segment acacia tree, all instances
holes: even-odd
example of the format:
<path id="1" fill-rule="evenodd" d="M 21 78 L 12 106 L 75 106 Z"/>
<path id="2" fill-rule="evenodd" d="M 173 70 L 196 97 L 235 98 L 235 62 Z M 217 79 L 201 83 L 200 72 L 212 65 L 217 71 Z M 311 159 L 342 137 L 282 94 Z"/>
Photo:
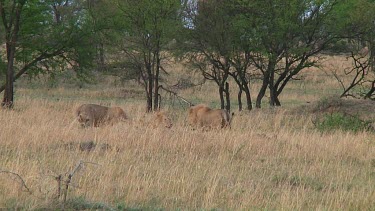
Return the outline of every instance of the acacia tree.
<path id="1" fill-rule="evenodd" d="M 4 97 L 1 105 L 6 108 L 12 108 L 14 103 L 14 81 L 27 72 L 31 74 L 36 74 L 44 71 L 53 73 L 53 71 L 64 70 L 69 67 L 78 71 L 90 66 L 92 57 L 91 48 L 90 32 L 89 25 L 84 17 L 84 13 L 80 3 L 72 0 L 58 1 L 32 1 L 22 0 L 16 1 L 4 0 L 0 0 L 0 17 L 2 25 L 5 30 L 6 56 L 6 74 L 5 85 L 0 87 L 0 92 L 4 91 Z"/>
<path id="2" fill-rule="evenodd" d="M 262 100 L 268 88 L 270 95 L 270 106 L 281 105 L 279 97 L 286 86 L 300 71 L 317 63 L 317 59 L 312 58 L 320 52 L 327 48 L 330 43 L 335 41 L 336 35 L 327 30 L 328 21 L 332 12 L 338 1 L 323 1 L 313 0 L 305 1 L 293 0 L 289 1 L 279 0 L 271 1 L 249 0 L 240 1 L 232 0 L 230 7 L 234 16 L 242 22 L 245 32 L 243 36 L 252 48 L 252 52 L 250 56 L 252 63 L 262 74 L 262 85 L 257 96 L 256 103 L 256 107 L 260 108 Z"/>
<path id="3" fill-rule="evenodd" d="M 184 58 L 188 59 L 187 63 L 198 69 L 202 74 L 205 79 L 212 80 L 217 84 L 221 107 L 223 109 L 230 110 L 230 99 L 229 84 L 227 81 L 230 75 L 231 63 L 230 59 L 231 53 L 231 33 L 228 33 L 231 23 L 228 15 L 225 11 L 225 1 L 221 0 L 212 0 L 208 1 L 191 1 L 187 4 L 185 16 L 187 23 L 179 44 L 184 52 Z"/>
<path id="4" fill-rule="evenodd" d="M 184 51 L 188 58 L 188 63 L 198 68 L 206 79 L 214 81 L 218 86 L 221 108 L 230 109 L 230 100 L 228 79 L 232 76 L 238 87 L 238 108 L 242 111 L 242 94 L 245 93 L 246 97 L 246 110 L 252 110 L 252 103 L 250 89 L 250 79 L 253 75 L 249 73 L 252 66 L 251 55 L 253 46 L 249 45 L 246 28 L 247 24 L 241 16 L 237 16 L 238 1 L 210 0 L 200 0 L 196 1 L 191 1 L 186 11 L 187 28 L 183 34 L 183 38 L 187 39 L 181 42 L 181 46 L 185 47 Z"/>
<path id="5" fill-rule="evenodd" d="M 229 73 L 237 84 L 238 86 L 238 102 L 239 110 L 242 111 L 242 93 L 245 92 L 246 105 L 246 109 L 249 110 L 253 109 L 250 89 L 250 79 L 255 77 L 256 73 L 255 69 L 252 63 L 251 57 L 253 52 L 253 46 L 249 45 L 248 39 L 247 39 L 245 27 L 242 25 L 244 24 L 241 19 L 236 19 L 236 15 L 231 13 L 229 9 L 229 14 L 231 18 L 231 47 L 230 59 L 229 60 L 232 67 L 230 73 Z M 226 8 L 230 7 L 230 1 L 228 6 Z"/>
<path id="6" fill-rule="evenodd" d="M 13 3 L 7 2 L 3 0 L 0 3 L 0 16 L 2 20 L 3 27 L 5 30 L 6 57 L 7 64 L 6 67 L 6 80 L 4 97 L 1 105 L 7 108 L 11 108 L 13 105 L 14 98 L 13 96 L 14 64 L 16 49 L 16 44 L 18 40 L 18 36 L 20 28 L 21 12 L 26 2 L 27 1 L 13 1 Z M 7 13 L 9 10 L 9 14 Z"/>
<path id="7" fill-rule="evenodd" d="M 106 39 L 105 29 L 110 28 L 111 24 L 102 20 L 108 20 L 108 16 L 112 16 L 114 9 L 115 11 L 114 5 L 109 4 L 104 0 L 90 0 L 86 2 L 88 10 L 88 16 L 91 20 L 93 33 L 93 37 L 95 41 L 95 55 L 97 67 L 99 71 L 103 71 L 107 70 L 106 57 L 106 44 L 111 41 Z"/>
<path id="8" fill-rule="evenodd" d="M 233 52 L 233 55 L 230 61 L 232 68 L 233 66 L 233 71 L 230 71 L 229 73 L 235 81 L 237 84 L 239 89 L 238 92 L 238 97 L 237 95 L 238 101 L 239 111 L 243 110 L 242 109 L 242 92 L 245 92 L 246 102 L 246 109 L 251 111 L 252 107 L 252 102 L 249 84 L 250 84 L 250 78 L 252 77 L 250 73 L 249 74 L 249 70 L 251 67 L 251 58 L 250 60 L 251 51 L 245 47 L 244 49 L 239 51 L 237 50 Z"/>
<path id="9" fill-rule="evenodd" d="M 352 67 L 344 70 L 345 75 L 351 77 L 349 83 L 347 83 L 334 71 L 332 72 L 341 85 L 343 90 L 341 97 L 346 97 L 350 96 L 356 98 L 375 99 L 375 19 L 375 15 L 373 12 L 375 9 L 375 2 L 372 0 L 346 0 L 345 4 L 341 4 L 335 15 L 336 25 L 335 29 L 338 33 L 342 34 L 342 38 L 347 45 L 346 46 L 350 54 L 349 58 L 352 60 Z"/>
<path id="10" fill-rule="evenodd" d="M 117 64 L 125 69 L 127 73 L 132 72 L 139 76 L 143 82 L 144 89 L 146 94 L 147 104 L 147 112 L 159 109 L 159 96 L 160 80 L 161 74 L 165 73 L 163 66 L 163 61 L 169 56 L 166 50 L 168 49 L 176 31 L 181 25 L 179 14 L 182 3 L 178 0 L 148 0 L 132 1 L 117 1 L 116 5 L 118 9 L 115 14 L 111 18 L 113 21 L 112 32 L 116 32 L 112 36 L 113 43 L 118 50 L 125 56 L 119 59 L 121 64 Z"/>

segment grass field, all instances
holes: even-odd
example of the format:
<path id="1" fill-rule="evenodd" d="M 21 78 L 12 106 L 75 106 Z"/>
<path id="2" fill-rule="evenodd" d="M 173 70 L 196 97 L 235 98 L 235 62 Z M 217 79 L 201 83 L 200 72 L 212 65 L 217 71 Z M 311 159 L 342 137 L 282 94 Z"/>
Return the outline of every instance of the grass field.
<path id="1" fill-rule="evenodd" d="M 375 133 L 365 131 L 357 133 L 342 131 L 322 132 L 314 127 L 312 113 L 291 112 L 303 105 L 340 92 L 340 85 L 327 73 L 329 68 L 341 68 L 344 58 L 334 57 L 324 65 L 326 72 L 316 69 L 306 70 L 303 75 L 305 80 L 292 82 L 281 97 L 282 108 L 270 109 L 265 105 L 265 109 L 236 113 L 231 130 L 195 131 L 186 125 L 186 106 L 164 94 L 164 107 L 173 119 L 174 125 L 172 129 L 160 128 L 150 128 L 144 121 L 145 102 L 140 88 L 131 82 L 115 86 L 113 80 L 109 83 L 101 81 L 96 84 L 86 85 L 81 89 L 70 87 L 46 88 L 42 79 L 17 84 L 15 109 L 11 111 L 0 110 L 0 171 L 9 171 L 20 175 L 31 191 L 27 191 L 18 177 L 9 173 L 0 173 L 0 208 L 19 209 L 59 208 L 74 209 L 89 209 L 128 210 L 133 209 L 202 210 L 375 210 Z M 121 106 L 132 117 L 130 121 L 106 127 L 81 129 L 74 120 L 73 110 L 82 103 L 95 103 Z M 217 108 L 218 102 L 215 85 L 208 83 L 201 86 L 179 91 L 181 95 L 196 103 L 201 101 Z M 58 197 L 58 183 L 56 177 L 61 175 L 63 183 L 80 161 L 83 166 L 74 173 L 68 190 L 66 203 L 62 203 L 63 196 Z M 181 76 L 190 75 L 181 71 L 182 67 L 177 66 L 165 83 L 171 83 Z M 254 98 L 260 82 L 253 82 L 252 87 Z M 90 150 L 83 143 L 95 143 L 97 148 Z M 233 96 L 237 96 L 233 85 Z M 233 100 L 234 110 L 237 103 Z"/>

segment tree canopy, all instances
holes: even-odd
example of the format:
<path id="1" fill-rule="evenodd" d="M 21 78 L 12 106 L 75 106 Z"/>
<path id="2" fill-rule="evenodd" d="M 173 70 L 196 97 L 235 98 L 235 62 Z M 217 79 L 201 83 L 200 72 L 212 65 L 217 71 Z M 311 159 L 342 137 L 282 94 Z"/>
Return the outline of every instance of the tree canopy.
<path id="1" fill-rule="evenodd" d="M 368 66 L 373 72 L 375 41 L 374 10 L 375 4 L 374 0 L 271 0 L 143 0 L 139 1 L 123 0 L 112 1 L 94 0 L 81 1 L 71 0 L 21 1 L 0 0 L 0 77 L 0 81 L 5 83 L 0 89 L 4 94 L 3 105 L 13 104 L 13 82 L 25 73 L 33 75 L 73 69 L 77 74 L 88 73 L 96 67 L 127 78 L 139 80 L 144 88 L 147 100 L 148 110 L 157 109 L 160 84 L 158 79 L 166 73 L 163 62 L 166 58 L 177 55 L 187 58 L 192 67 L 198 69 L 206 79 L 213 80 L 217 84 L 222 107 L 230 108 L 230 101 L 228 79 L 233 78 L 237 85 L 239 106 L 242 110 L 241 96 L 243 91 L 246 95 L 246 109 L 253 109 L 249 83 L 254 77 L 263 81 L 256 98 L 256 107 L 261 107 L 263 97 L 269 90 L 269 106 L 281 106 L 280 97 L 285 87 L 304 69 L 318 64 L 320 54 L 329 52 L 350 53 L 359 53 L 361 49 L 369 49 Z"/>

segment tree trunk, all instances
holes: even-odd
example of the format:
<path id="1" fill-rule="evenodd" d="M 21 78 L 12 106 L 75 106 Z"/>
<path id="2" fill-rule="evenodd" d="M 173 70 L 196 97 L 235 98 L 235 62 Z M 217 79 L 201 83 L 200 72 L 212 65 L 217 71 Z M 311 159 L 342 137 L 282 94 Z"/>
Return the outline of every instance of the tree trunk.
<path id="1" fill-rule="evenodd" d="M 11 108 L 13 107 L 14 97 L 14 89 L 13 91 L 14 83 L 14 65 L 15 47 L 8 43 L 6 44 L 7 52 L 7 64 L 6 79 L 5 90 L 3 100 L 1 105 L 5 108 Z"/>
<path id="2" fill-rule="evenodd" d="M 102 71 L 104 70 L 105 62 L 104 49 L 104 45 L 101 41 L 98 45 L 98 62 L 97 60 L 98 64 L 99 70 Z"/>
<path id="3" fill-rule="evenodd" d="M 271 81 L 270 77 L 272 77 L 272 85 L 273 87 L 273 83 L 274 71 L 276 63 L 273 58 L 270 58 L 267 69 L 263 74 L 263 81 L 262 86 L 258 94 L 256 102 L 256 106 L 257 108 L 261 108 L 261 103 L 262 99 L 264 96 L 268 86 L 269 86 Z"/>
<path id="4" fill-rule="evenodd" d="M 243 88 L 245 93 L 246 99 L 247 110 L 252 110 L 252 104 L 250 90 L 247 83 L 245 83 L 244 85 L 243 83 Z"/>
<path id="5" fill-rule="evenodd" d="M 243 80 L 240 80 L 239 72 L 239 68 L 236 68 L 237 72 L 235 73 L 230 74 L 237 84 L 238 86 L 238 93 L 237 97 L 238 101 L 238 107 L 239 111 L 242 111 L 243 106 L 242 103 L 242 98 L 243 84 L 242 86 Z"/>
<path id="6" fill-rule="evenodd" d="M 225 84 L 225 89 L 226 105 L 226 109 L 229 113 L 231 107 L 230 102 L 230 95 L 229 88 L 229 84 L 227 81 Z"/>
<path id="7" fill-rule="evenodd" d="M 375 81 L 373 81 L 372 84 L 371 88 L 366 94 L 364 98 L 366 99 L 371 98 L 371 97 L 375 91 Z"/>
<path id="8" fill-rule="evenodd" d="M 274 70 L 271 70 L 270 68 L 270 74 L 269 85 L 270 97 L 269 104 L 271 107 L 275 106 L 275 103 L 276 91 L 274 87 Z"/>
<path id="9" fill-rule="evenodd" d="M 6 44 L 7 62 L 7 66 L 5 86 L 5 90 L 3 100 L 1 106 L 5 108 L 12 108 L 14 103 L 14 64 L 16 48 L 17 43 L 18 39 L 18 35 L 20 24 L 20 19 L 22 8 L 25 2 L 21 2 L 17 3 L 13 0 L 13 7 L 12 12 L 8 15 L 10 16 L 9 23 L 6 22 L 6 16 L 5 12 L 4 3 L 0 1 L 0 15 L 5 29 L 6 37 Z"/>
<path id="10" fill-rule="evenodd" d="M 261 108 L 261 103 L 262 99 L 264 96 L 268 86 L 269 82 L 269 76 L 266 72 L 263 78 L 263 81 L 262 86 L 258 94 L 256 101 L 256 108 Z"/>
<path id="11" fill-rule="evenodd" d="M 160 94 L 158 93 L 159 89 L 159 88 L 160 87 L 155 85 L 158 84 L 157 79 L 155 79 L 154 92 L 154 100 L 153 105 L 154 103 L 153 107 L 154 106 L 153 110 L 156 111 L 160 110 Z"/>
<path id="12" fill-rule="evenodd" d="M 219 86 L 219 93 L 220 99 L 221 109 L 225 109 L 224 94 L 224 88 L 221 86 Z"/>
<path id="13" fill-rule="evenodd" d="M 147 113 L 152 111 L 152 93 L 148 93 L 147 91 L 147 106 L 146 111 Z"/>
<path id="14" fill-rule="evenodd" d="M 247 110 L 251 110 L 252 108 L 252 104 L 251 100 L 250 89 L 247 82 L 245 74 L 244 75 L 245 71 L 239 68 L 236 68 L 238 74 L 231 74 L 232 78 L 234 79 L 237 84 L 239 89 L 238 94 L 239 111 L 242 111 L 243 107 L 242 102 L 242 92 L 244 91 L 246 95 L 246 100 Z"/>
<path id="15" fill-rule="evenodd" d="M 160 64 L 160 57 L 159 52 L 156 52 L 156 66 L 154 78 L 154 111 L 156 111 L 160 109 L 159 105 L 159 92 L 158 94 L 159 88 L 159 82 Z"/>
<path id="16" fill-rule="evenodd" d="M 239 111 L 242 111 L 242 98 L 241 100 L 242 96 L 242 89 L 243 88 L 239 87 L 238 96 L 238 107 Z"/>
<path id="17" fill-rule="evenodd" d="M 281 102 L 279 100 L 277 95 L 275 98 L 275 106 L 281 106 Z"/>
<path id="18" fill-rule="evenodd" d="M 152 101 L 153 95 L 153 79 L 152 74 L 150 69 L 148 71 L 148 82 L 147 87 L 148 85 L 147 90 L 148 88 L 147 93 L 147 112 L 151 112 L 153 107 L 153 99 Z M 148 67 L 150 68 L 152 67 Z"/>

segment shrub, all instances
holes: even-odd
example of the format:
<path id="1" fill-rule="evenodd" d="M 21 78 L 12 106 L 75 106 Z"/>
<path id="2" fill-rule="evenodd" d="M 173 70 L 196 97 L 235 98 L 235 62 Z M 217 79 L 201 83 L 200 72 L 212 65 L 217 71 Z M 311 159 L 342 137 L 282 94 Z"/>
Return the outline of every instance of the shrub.
<path id="1" fill-rule="evenodd" d="M 357 132 L 367 130 L 369 129 L 369 122 L 364 121 L 359 118 L 356 116 L 351 116 L 340 113 L 334 113 L 330 114 L 325 114 L 322 118 L 317 120 L 315 123 L 316 128 L 320 130 L 321 131 L 330 131 L 340 129 L 340 130 Z"/>

